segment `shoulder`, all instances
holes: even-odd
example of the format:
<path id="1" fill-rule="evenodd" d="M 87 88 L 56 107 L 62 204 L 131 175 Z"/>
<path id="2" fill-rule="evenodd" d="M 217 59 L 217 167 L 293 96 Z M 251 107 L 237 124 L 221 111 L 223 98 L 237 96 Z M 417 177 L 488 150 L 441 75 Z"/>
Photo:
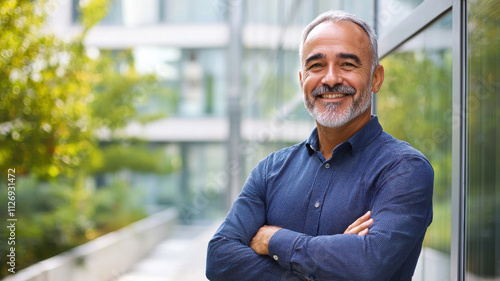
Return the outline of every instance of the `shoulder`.
<path id="1" fill-rule="evenodd" d="M 254 169 L 252 173 L 257 173 L 261 176 L 266 178 L 279 172 L 286 167 L 290 166 L 290 164 L 296 162 L 300 162 L 302 158 L 306 157 L 308 154 L 307 149 L 305 145 L 306 141 L 287 147 L 281 149 L 277 151 L 271 153 L 261 160 Z"/>
<path id="2" fill-rule="evenodd" d="M 372 151 L 376 151 L 374 156 L 378 161 L 382 161 L 386 171 L 391 170 L 395 168 L 410 171 L 412 174 L 416 172 L 422 176 L 430 178 L 433 178 L 434 172 L 432 167 L 428 159 L 423 153 L 411 146 L 408 142 L 397 139 L 384 131 L 380 136 L 378 141 L 374 144 L 375 146 Z"/>
<path id="3" fill-rule="evenodd" d="M 395 138 L 391 135 L 386 132 L 382 132 L 379 138 L 379 142 L 376 142 L 377 150 L 385 154 L 390 155 L 390 158 L 395 159 L 403 157 L 414 157 L 421 158 L 428 162 L 427 158 L 423 153 L 416 149 L 407 142 Z"/>
<path id="4" fill-rule="evenodd" d="M 301 153 L 307 153 L 307 149 L 305 147 L 305 141 L 279 150 L 271 153 L 261 160 L 259 162 L 252 170 L 246 182 L 260 187 L 263 190 L 259 191 L 263 194 L 265 193 L 264 189 L 266 189 L 269 181 L 270 181 L 289 167 L 291 162 L 292 163 L 297 160 L 296 154 Z"/>
<path id="5" fill-rule="evenodd" d="M 283 148 L 268 155 L 265 159 L 267 159 L 268 163 L 273 165 L 277 164 L 281 164 L 287 161 L 289 158 L 294 156 L 301 152 L 307 152 L 307 150 L 305 146 L 305 141 L 302 142 L 288 147 Z"/>

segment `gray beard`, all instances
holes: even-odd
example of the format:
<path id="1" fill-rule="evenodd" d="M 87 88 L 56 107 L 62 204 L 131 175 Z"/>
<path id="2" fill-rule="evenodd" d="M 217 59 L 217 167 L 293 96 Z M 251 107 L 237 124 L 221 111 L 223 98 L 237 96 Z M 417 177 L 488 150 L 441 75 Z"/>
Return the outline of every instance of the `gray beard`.
<path id="1" fill-rule="evenodd" d="M 304 99 L 304 104 L 312 117 L 322 126 L 331 128 L 340 127 L 346 124 L 351 120 L 357 117 L 366 111 L 370 106 L 372 102 L 372 97 L 371 86 L 365 91 L 367 92 L 362 93 L 358 99 L 354 99 L 352 95 L 353 101 L 349 107 L 342 112 L 337 111 L 340 103 L 327 103 L 318 98 L 312 100 L 308 100 L 305 94 L 303 95 Z M 324 109 L 322 113 L 316 105 L 316 103 L 320 103 Z"/>

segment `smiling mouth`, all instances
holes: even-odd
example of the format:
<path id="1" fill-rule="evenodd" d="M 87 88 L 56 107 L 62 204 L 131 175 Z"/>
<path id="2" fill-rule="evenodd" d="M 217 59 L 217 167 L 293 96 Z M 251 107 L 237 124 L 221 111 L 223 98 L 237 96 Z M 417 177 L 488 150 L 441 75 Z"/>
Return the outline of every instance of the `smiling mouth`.
<path id="1" fill-rule="evenodd" d="M 340 93 L 337 93 L 333 94 L 323 94 L 319 96 L 322 98 L 338 98 L 347 96 L 349 94 Z"/>

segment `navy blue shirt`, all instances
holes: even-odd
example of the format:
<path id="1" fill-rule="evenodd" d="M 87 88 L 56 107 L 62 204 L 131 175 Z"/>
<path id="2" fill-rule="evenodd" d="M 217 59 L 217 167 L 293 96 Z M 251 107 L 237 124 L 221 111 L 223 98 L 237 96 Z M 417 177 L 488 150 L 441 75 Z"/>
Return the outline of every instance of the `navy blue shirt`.
<path id="1" fill-rule="evenodd" d="M 432 219 L 433 170 L 427 159 L 407 143 L 396 139 L 384 132 L 375 115 L 365 126 L 349 139 L 335 148 L 330 159 L 326 160 L 319 150 L 317 128 L 313 131 L 309 139 L 301 143 L 270 154 L 255 167 L 244 185 L 241 193 L 235 201 L 225 220 L 209 243 L 207 259 L 207 277 L 211 280 L 376 280 L 411 280 L 421 248 L 425 232 Z M 283 228 L 274 234 L 269 243 L 269 256 L 257 255 L 248 245 L 262 225 L 275 225 Z M 343 234 L 349 225 L 369 210 L 374 221 L 367 235 Z"/>

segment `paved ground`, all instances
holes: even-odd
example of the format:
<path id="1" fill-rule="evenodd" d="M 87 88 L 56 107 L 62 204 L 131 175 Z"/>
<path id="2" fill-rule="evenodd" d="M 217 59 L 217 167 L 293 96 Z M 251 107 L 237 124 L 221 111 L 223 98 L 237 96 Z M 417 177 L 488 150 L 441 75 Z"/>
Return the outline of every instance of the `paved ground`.
<path id="1" fill-rule="evenodd" d="M 121 281 L 169 281 L 173 280 L 180 281 L 198 281 L 207 280 L 205 276 L 205 269 L 206 251 L 208 242 L 215 232 L 220 222 L 213 224 L 178 225 L 170 236 L 156 247 L 150 254 L 127 273 L 116 280 Z"/>

